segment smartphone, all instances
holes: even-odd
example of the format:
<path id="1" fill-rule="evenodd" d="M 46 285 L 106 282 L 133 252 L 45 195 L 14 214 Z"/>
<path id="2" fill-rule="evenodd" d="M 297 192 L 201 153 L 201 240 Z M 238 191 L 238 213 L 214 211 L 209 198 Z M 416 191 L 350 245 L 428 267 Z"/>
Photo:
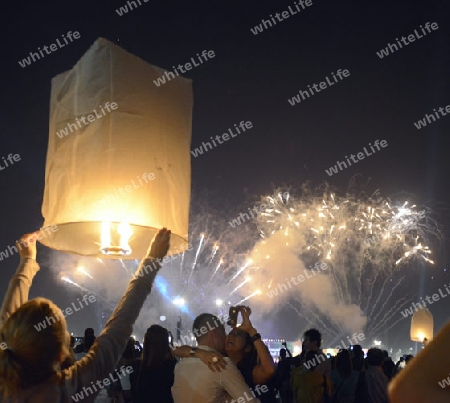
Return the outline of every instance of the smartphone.
<path id="1" fill-rule="evenodd" d="M 231 306 L 229 309 L 229 319 L 227 322 L 228 325 L 232 327 L 236 327 L 237 325 L 237 319 L 239 311 L 240 310 L 236 307 Z"/>
<path id="2" fill-rule="evenodd" d="M 169 344 L 172 344 L 173 340 L 173 336 L 171 332 L 169 330 L 168 334 L 168 338 Z"/>

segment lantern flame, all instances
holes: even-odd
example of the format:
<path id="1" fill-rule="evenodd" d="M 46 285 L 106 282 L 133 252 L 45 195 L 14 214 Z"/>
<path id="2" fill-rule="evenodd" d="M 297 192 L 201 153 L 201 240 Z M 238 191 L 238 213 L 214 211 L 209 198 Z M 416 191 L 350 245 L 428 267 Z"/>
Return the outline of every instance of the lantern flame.
<path id="1" fill-rule="evenodd" d="M 128 223 L 120 223 L 118 227 L 118 232 L 120 236 L 120 246 L 123 250 L 127 250 L 128 252 L 127 254 L 131 253 L 131 249 L 128 243 L 132 233 L 130 226 Z"/>
<path id="2" fill-rule="evenodd" d="M 112 224 L 111 222 L 102 222 L 101 241 L 101 245 L 100 249 L 103 254 L 108 255 L 126 256 L 131 254 L 132 251 L 129 245 L 129 240 L 132 234 L 131 228 L 128 223 L 119 223 L 115 225 L 117 228 L 116 232 L 119 237 L 119 241 L 118 246 L 113 244 L 111 235 L 112 229 L 111 230 Z"/>
<path id="3" fill-rule="evenodd" d="M 111 222 L 102 222 L 101 242 L 101 249 L 102 251 L 111 245 L 111 237 L 110 232 Z"/>

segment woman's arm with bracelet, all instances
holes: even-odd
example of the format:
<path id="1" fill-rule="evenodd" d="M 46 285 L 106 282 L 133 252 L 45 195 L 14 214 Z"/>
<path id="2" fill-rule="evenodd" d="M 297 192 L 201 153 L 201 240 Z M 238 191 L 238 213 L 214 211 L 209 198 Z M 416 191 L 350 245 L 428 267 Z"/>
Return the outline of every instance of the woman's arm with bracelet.
<path id="1" fill-rule="evenodd" d="M 263 384 L 268 382 L 274 375 L 276 371 L 276 367 L 271 356 L 268 348 L 261 339 L 261 336 L 253 326 L 249 318 L 251 311 L 250 307 L 242 306 L 241 305 L 240 310 L 243 318 L 243 322 L 239 329 L 246 331 L 252 339 L 256 352 L 261 363 L 255 366 L 253 370 L 253 380 L 255 384 Z"/>

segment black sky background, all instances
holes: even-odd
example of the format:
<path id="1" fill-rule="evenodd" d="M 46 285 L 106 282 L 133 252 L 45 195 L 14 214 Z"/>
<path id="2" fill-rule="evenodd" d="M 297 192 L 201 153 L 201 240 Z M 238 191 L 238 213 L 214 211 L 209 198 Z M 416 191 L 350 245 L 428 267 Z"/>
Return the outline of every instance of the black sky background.
<path id="1" fill-rule="evenodd" d="M 437 207 L 441 222 L 446 226 L 450 223 L 446 207 L 448 199 L 450 117 L 445 117 L 418 131 L 413 124 L 437 108 L 450 104 L 449 82 L 450 62 L 450 3 L 445 1 L 381 1 L 377 2 L 314 0 L 312 6 L 255 36 L 249 30 L 271 14 L 287 10 L 293 1 L 149 2 L 120 17 L 114 10 L 126 4 L 124 0 L 104 1 L 22 2 L 4 6 L 2 16 L 2 92 L 0 157 L 20 153 L 21 161 L 0 172 L 1 215 L 0 250 L 7 248 L 23 233 L 40 227 L 43 221 L 41 213 L 48 134 L 50 83 L 52 77 L 71 68 L 98 37 L 105 37 L 148 62 L 170 70 L 204 50 L 213 50 L 217 56 L 185 74 L 194 84 L 193 148 L 243 120 L 253 122 L 252 129 L 201 156 L 192 159 L 192 187 L 194 196 L 208 190 L 210 205 L 230 220 L 249 205 L 250 197 L 271 193 L 273 186 L 291 185 L 297 188 L 308 179 L 317 184 L 324 180 L 345 191 L 350 178 L 357 172 L 372 178 L 370 188 L 388 195 L 404 192 L 414 194 L 419 203 Z M 421 295 L 433 294 L 442 284 L 450 282 L 446 270 L 448 241 L 432 246 L 437 263 L 435 268 L 426 267 L 410 274 Z M 330 178 L 324 171 L 346 155 L 358 152 L 376 139 L 388 141 L 387 148 Z M 286 100 L 313 83 L 318 83 L 338 69 L 348 69 L 351 76 L 293 107 Z M 35 281 L 31 297 L 39 295 L 51 298 L 61 306 L 69 306 L 72 296 L 64 289 L 58 289 L 49 273 L 43 270 Z M 17 62 L 44 45 L 48 45 L 69 31 L 79 31 L 81 38 L 24 68 Z M 382 59 L 375 54 L 401 36 L 408 36 L 428 21 L 438 23 L 439 29 Z M 18 262 L 17 256 L 0 262 L 0 295 L 4 294 L 8 281 Z M 409 321 L 403 321 L 386 336 L 393 346 L 409 339 Z M 438 330 L 449 317 L 446 300 L 430 306 Z M 285 325 L 287 312 L 271 320 L 292 338 Z M 45 259 L 45 248 L 41 246 L 38 253 Z M 197 201 L 194 197 L 191 202 L 194 209 Z"/>

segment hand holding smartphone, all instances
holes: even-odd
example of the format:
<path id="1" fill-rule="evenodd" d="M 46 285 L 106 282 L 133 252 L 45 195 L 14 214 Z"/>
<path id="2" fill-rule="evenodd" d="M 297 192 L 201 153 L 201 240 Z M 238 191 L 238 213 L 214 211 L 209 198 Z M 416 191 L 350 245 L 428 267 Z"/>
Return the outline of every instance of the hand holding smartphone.
<path id="1" fill-rule="evenodd" d="M 227 322 L 228 325 L 232 327 L 236 327 L 237 325 L 237 321 L 239 310 L 239 308 L 237 307 L 231 306 L 229 309 L 229 319 Z"/>

